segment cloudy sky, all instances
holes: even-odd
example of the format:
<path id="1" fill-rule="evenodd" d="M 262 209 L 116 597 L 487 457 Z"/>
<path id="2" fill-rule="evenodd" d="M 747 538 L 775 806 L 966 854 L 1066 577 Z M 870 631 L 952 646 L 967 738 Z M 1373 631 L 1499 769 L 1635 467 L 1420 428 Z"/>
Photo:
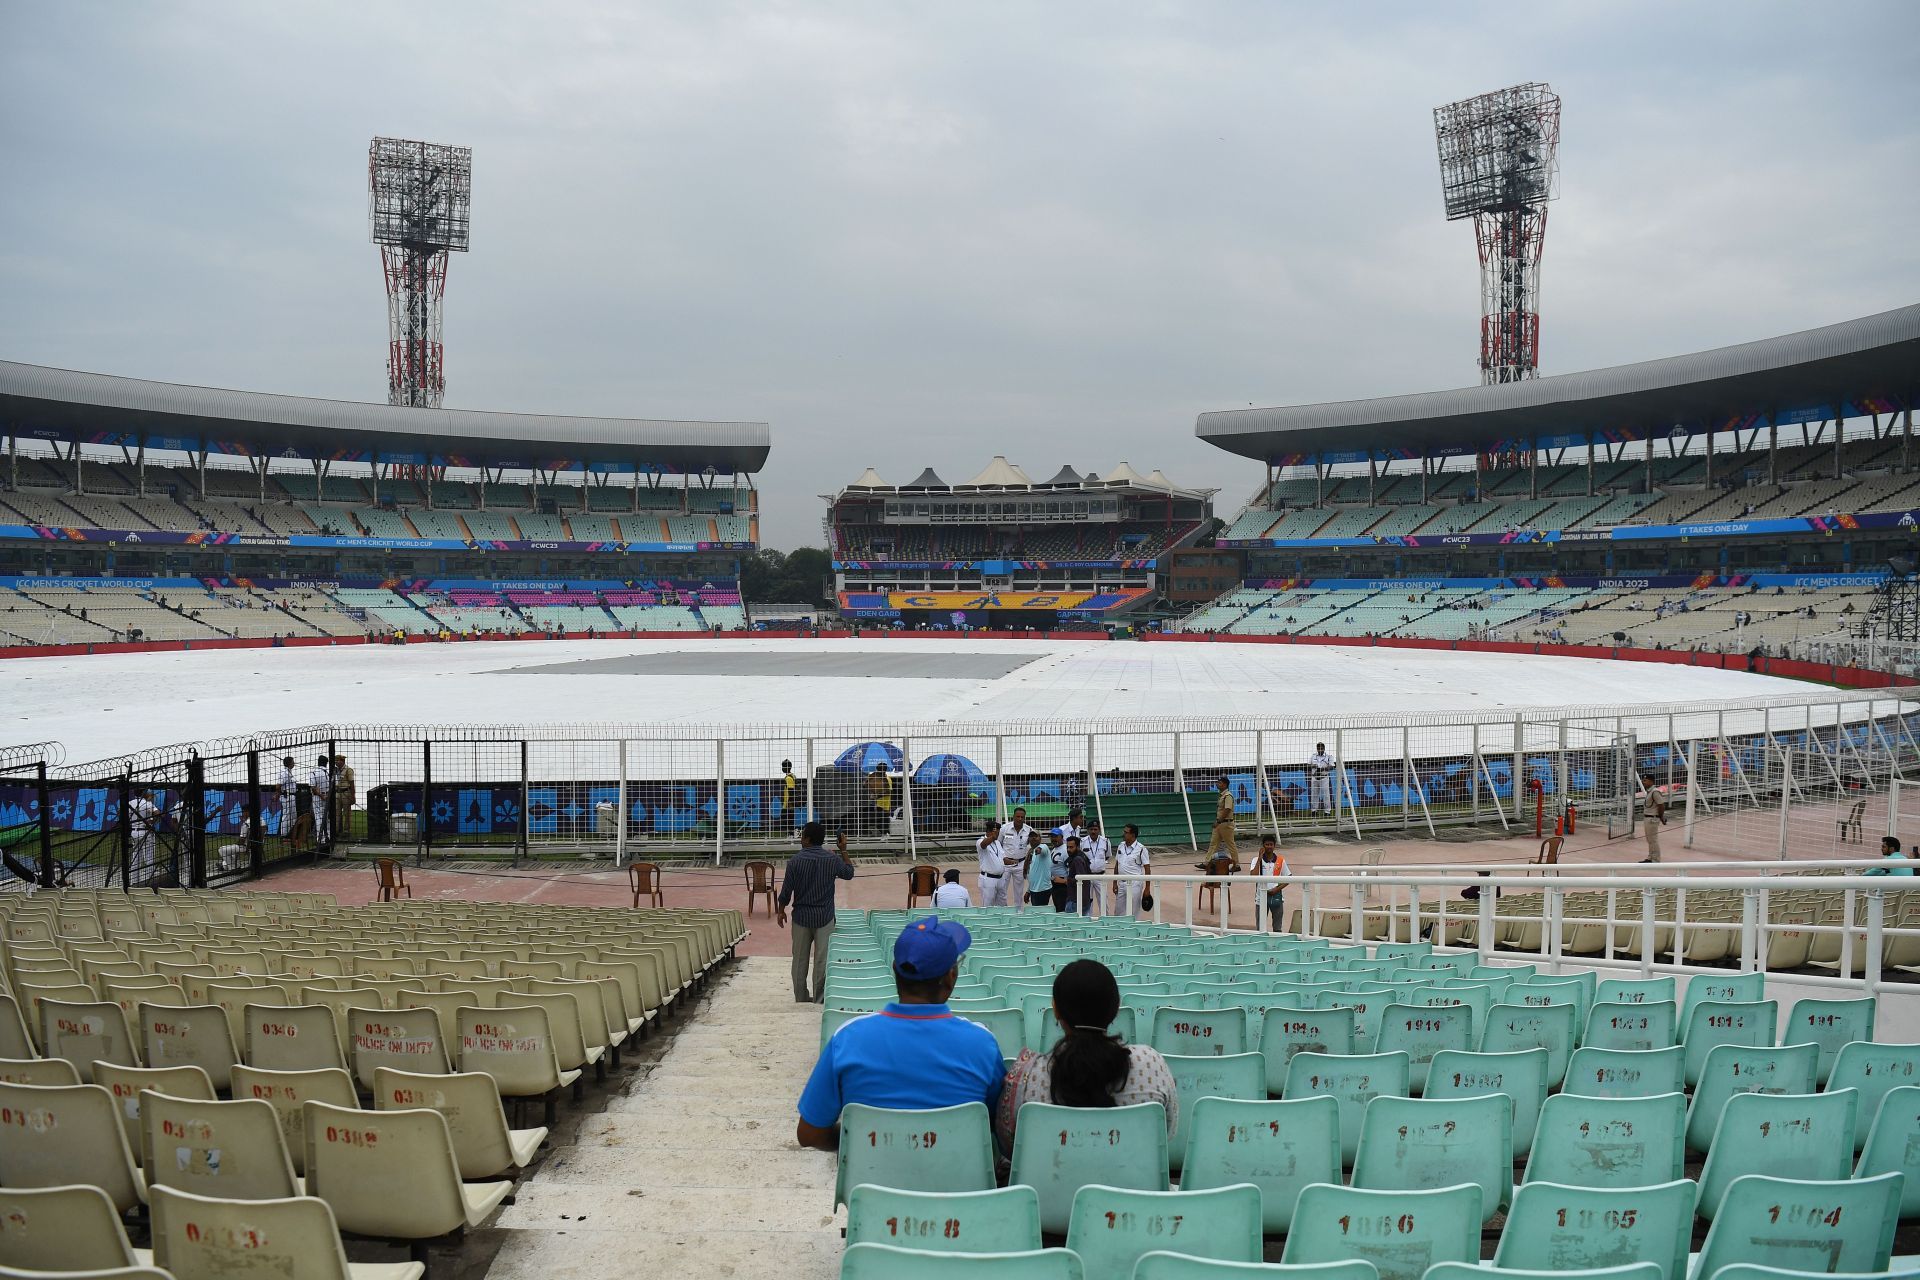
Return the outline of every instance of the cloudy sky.
<path id="1" fill-rule="evenodd" d="M 470 145 L 475 153 L 473 251 L 452 264 L 446 308 L 448 405 L 525 411 L 768 420 L 776 448 L 760 482 L 769 545 L 818 543 L 821 495 L 872 465 L 897 483 L 929 464 L 956 481 L 1002 452 L 1035 472 L 1131 464 L 1221 489 L 1227 514 L 1257 483 L 1256 467 L 1193 440 L 1197 411 L 1420 391 L 1474 382 L 1478 300 L 1471 231 L 1442 219 L 1430 115 L 1434 105 L 1525 80 L 1546 80 L 1563 96 L 1562 191 L 1547 233 L 1542 369 L 1557 373 L 1752 339 L 1913 303 L 1920 295 L 1920 119 L 1910 95 L 1920 4 L 1899 0 L 1583 3 L 945 3 L 415 4 L 0 2 L 0 357 L 172 381 L 381 401 L 386 315 L 375 249 L 367 242 L 365 153 L 376 133 Z"/>

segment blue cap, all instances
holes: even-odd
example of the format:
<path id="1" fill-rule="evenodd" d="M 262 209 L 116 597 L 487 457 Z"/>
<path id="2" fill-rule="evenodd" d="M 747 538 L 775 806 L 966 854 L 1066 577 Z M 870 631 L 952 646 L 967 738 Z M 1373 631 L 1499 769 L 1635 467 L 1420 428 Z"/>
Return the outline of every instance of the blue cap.
<path id="1" fill-rule="evenodd" d="M 970 945 L 971 937 L 967 928 L 955 922 L 929 917 L 909 923 L 902 931 L 895 942 L 893 963 L 897 974 L 912 981 L 926 981 L 942 977 L 953 969 L 960 956 Z"/>

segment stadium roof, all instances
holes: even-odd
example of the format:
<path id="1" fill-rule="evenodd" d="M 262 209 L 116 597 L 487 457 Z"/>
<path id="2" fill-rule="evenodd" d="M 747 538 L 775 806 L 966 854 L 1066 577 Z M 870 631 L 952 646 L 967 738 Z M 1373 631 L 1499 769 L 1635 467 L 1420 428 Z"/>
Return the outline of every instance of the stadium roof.
<path id="1" fill-rule="evenodd" d="M 1143 489 L 1195 499 L 1213 494 L 1215 490 L 1186 488 L 1173 483 L 1159 469 L 1144 477 L 1123 461 L 1101 477 L 1090 471 L 1083 475 L 1066 465 L 1047 481 L 1035 483 L 1021 467 L 997 454 L 980 474 L 967 481 L 949 485 L 927 467 L 914 481 L 898 486 L 888 484 L 870 466 L 841 492 L 851 496 L 877 496 L 889 493 L 971 493 L 978 490 L 1041 492 L 1080 489 Z"/>
<path id="2" fill-rule="evenodd" d="M 0 434 L 52 429 L 75 441 L 135 434 L 238 443 L 265 457 L 285 452 L 324 458 L 351 451 L 391 454 L 423 453 L 457 457 L 474 465 L 526 465 L 529 460 L 572 459 L 684 471 L 757 472 L 769 453 L 769 427 L 763 423 L 601 418 L 404 407 L 180 385 L 0 361 Z"/>
<path id="3" fill-rule="evenodd" d="M 1834 325 L 1708 351 L 1522 382 L 1363 400 L 1201 413 L 1195 426 L 1198 438 L 1237 454 L 1267 462 L 1290 455 L 1404 446 L 1421 452 L 1567 432 L 1637 429 L 1649 432 L 1723 425 L 1741 416 L 1825 408 L 1821 416 L 1832 417 L 1832 405 L 1882 399 L 1911 406 L 1920 392 L 1920 304 Z"/>

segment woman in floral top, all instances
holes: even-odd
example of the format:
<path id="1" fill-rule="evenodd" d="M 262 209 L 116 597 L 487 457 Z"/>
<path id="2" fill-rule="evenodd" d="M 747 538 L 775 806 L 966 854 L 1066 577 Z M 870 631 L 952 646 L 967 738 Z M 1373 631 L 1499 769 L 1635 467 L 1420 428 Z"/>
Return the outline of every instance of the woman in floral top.
<path id="1" fill-rule="evenodd" d="M 1163 1056 L 1150 1047 L 1125 1044 L 1107 1031 L 1121 1007 L 1118 986 L 1112 972 L 1096 960 L 1080 959 L 1063 966 L 1053 985 L 1053 1014 L 1062 1029 L 1062 1037 L 1045 1055 L 1024 1050 L 1010 1071 L 996 1117 L 996 1133 L 1004 1149 L 1010 1149 L 1020 1107 L 1029 1101 L 1094 1109 L 1157 1102 L 1164 1108 L 1170 1138 L 1176 1127 L 1179 1112 L 1176 1086 Z"/>

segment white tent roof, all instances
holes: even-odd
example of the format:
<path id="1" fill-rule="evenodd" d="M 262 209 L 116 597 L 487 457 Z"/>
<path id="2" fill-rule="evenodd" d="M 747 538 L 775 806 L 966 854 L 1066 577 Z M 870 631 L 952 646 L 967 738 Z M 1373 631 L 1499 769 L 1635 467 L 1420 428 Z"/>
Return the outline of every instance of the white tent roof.
<path id="1" fill-rule="evenodd" d="M 1155 469 L 1147 478 L 1147 483 L 1156 486 L 1172 490 L 1177 488 L 1164 474 L 1161 470 Z"/>
<path id="2" fill-rule="evenodd" d="M 966 484 L 971 487 L 1012 487 L 1031 486 L 1033 482 L 1021 468 L 1009 462 L 1004 456 L 996 455 L 982 472 Z"/>
<path id="3" fill-rule="evenodd" d="M 848 488 L 873 489 L 878 489 L 890 487 L 877 473 L 872 467 L 867 467 L 859 478 L 850 484 Z"/>
<path id="4" fill-rule="evenodd" d="M 1101 482 L 1107 484 L 1117 484 L 1128 483 L 1144 485 L 1150 482 L 1134 470 L 1129 463 L 1123 461 L 1100 478 Z"/>

